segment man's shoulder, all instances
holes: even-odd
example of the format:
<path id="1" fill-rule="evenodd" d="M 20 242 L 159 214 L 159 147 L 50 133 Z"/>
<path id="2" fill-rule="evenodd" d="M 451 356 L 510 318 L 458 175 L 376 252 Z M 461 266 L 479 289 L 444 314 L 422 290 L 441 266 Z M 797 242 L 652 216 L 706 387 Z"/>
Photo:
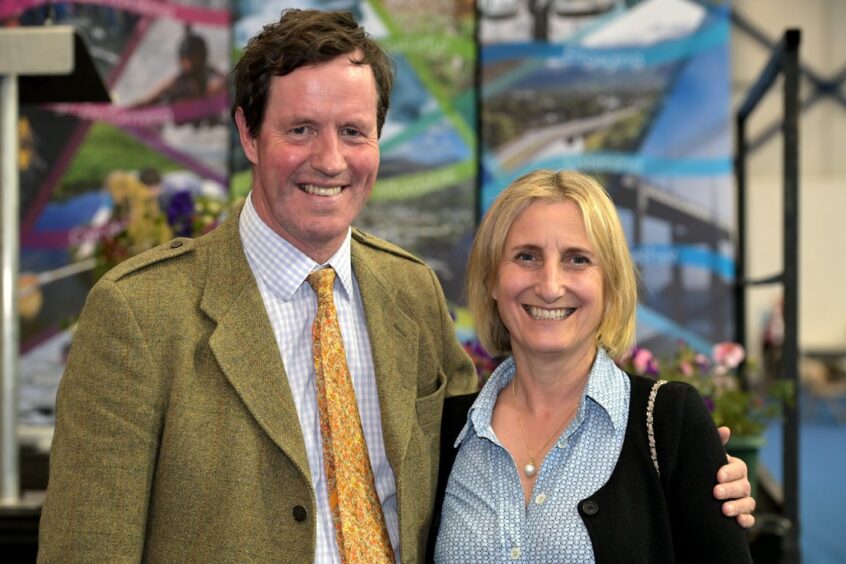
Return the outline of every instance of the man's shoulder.
<path id="1" fill-rule="evenodd" d="M 176 238 L 169 242 L 160 245 L 123 261 L 107 272 L 104 277 L 115 282 L 141 272 L 149 271 L 160 265 L 165 265 L 186 256 L 194 255 L 197 247 L 197 241 L 189 238 Z"/>
<path id="2" fill-rule="evenodd" d="M 353 241 L 360 244 L 364 248 L 369 251 L 389 257 L 393 257 L 404 261 L 408 261 L 429 268 L 423 260 L 404 249 L 379 237 L 356 228 L 352 228 L 352 235 Z"/>
<path id="3" fill-rule="evenodd" d="M 223 262 L 235 252 L 242 252 L 236 217 L 232 222 L 228 219 L 221 225 L 209 232 L 197 238 L 179 237 L 136 255 L 123 261 L 106 273 L 103 277 L 114 282 L 144 274 L 146 278 L 152 278 L 180 273 L 189 277 L 199 275 L 198 268 L 205 269 L 212 255 L 222 257 Z"/>

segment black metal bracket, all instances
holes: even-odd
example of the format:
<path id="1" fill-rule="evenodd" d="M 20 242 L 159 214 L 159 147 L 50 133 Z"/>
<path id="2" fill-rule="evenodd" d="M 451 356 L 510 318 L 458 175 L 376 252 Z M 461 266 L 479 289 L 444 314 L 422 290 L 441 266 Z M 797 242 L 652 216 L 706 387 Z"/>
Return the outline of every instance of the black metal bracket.
<path id="1" fill-rule="evenodd" d="M 792 382 L 795 390 L 799 391 L 798 310 L 799 157 L 798 126 L 800 112 L 799 91 L 800 70 L 799 59 L 800 30 L 790 28 L 774 47 L 770 59 L 750 90 L 736 115 L 736 149 L 735 170 L 737 185 L 737 209 L 738 225 L 735 264 L 735 301 L 736 313 L 735 337 L 740 344 L 746 343 L 746 286 L 780 282 L 783 287 L 784 342 L 782 347 L 780 377 L 784 381 Z M 745 211 L 747 207 L 746 164 L 751 147 L 746 138 L 746 121 L 779 76 L 783 76 L 783 115 L 779 127 L 783 135 L 783 197 L 784 201 L 783 272 L 757 281 L 747 281 L 745 255 L 747 243 Z M 793 525 L 785 539 L 783 562 L 800 562 L 799 531 L 799 506 L 798 445 L 799 401 L 784 404 L 785 417 L 783 439 L 784 513 Z"/>
<path id="2" fill-rule="evenodd" d="M 812 90 L 804 100 L 800 102 L 801 111 L 805 111 L 824 98 L 828 98 L 840 103 L 841 107 L 846 108 L 846 95 L 841 88 L 846 80 L 846 64 L 830 78 L 826 78 L 807 66 L 799 62 L 799 69 L 800 75 L 811 83 Z M 730 17 L 733 24 L 763 47 L 772 52 L 777 49 L 777 42 L 771 38 L 764 32 L 734 8 L 732 8 Z M 747 143 L 749 151 L 753 152 L 765 144 L 781 130 L 781 122 L 776 121 L 771 123 L 766 127 L 752 140 Z"/>

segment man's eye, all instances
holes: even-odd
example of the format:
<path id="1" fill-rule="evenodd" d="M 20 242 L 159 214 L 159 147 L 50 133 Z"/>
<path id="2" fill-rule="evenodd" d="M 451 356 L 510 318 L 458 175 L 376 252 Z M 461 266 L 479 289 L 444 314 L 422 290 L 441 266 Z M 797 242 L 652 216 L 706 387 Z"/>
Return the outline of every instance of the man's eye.
<path id="1" fill-rule="evenodd" d="M 342 131 L 343 136 L 356 136 L 360 135 L 360 133 L 357 129 L 353 128 L 346 128 L 342 129 Z"/>
<path id="2" fill-rule="evenodd" d="M 306 133 L 306 127 L 304 126 L 298 126 L 300 127 L 295 127 L 291 129 L 291 133 L 298 135 L 301 135 Z"/>

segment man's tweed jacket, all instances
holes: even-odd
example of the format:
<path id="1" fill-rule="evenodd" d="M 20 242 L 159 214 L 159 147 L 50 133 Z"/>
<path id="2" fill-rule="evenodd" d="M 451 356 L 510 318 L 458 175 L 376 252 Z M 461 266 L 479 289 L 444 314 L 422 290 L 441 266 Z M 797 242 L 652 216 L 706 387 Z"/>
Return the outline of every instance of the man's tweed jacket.
<path id="1" fill-rule="evenodd" d="M 106 274 L 92 289 L 79 324 L 57 398 L 57 421 L 50 463 L 49 485 L 41 522 L 39 562 L 141 561 L 158 562 L 313 562 L 315 546 L 315 498 L 296 409 L 268 317 L 241 244 L 236 212 L 220 228 L 197 240 L 179 239 L 126 261 Z M 402 562 L 423 560 L 436 488 L 441 413 L 445 396 L 471 392 L 477 384 L 473 366 L 458 343 L 440 285 L 431 269 L 405 251 L 354 229 L 351 262 L 360 287 L 373 354 L 387 455 L 396 477 Z"/>

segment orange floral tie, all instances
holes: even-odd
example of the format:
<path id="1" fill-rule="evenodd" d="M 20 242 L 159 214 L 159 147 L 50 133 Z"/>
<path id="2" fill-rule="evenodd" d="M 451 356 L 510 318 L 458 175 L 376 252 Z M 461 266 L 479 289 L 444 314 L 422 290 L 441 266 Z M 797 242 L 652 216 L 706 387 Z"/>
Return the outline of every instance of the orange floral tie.
<path id="1" fill-rule="evenodd" d="M 307 280 L 317 294 L 318 310 L 312 327 L 313 347 L 319 417 L 330 506 L 340 555 L 344 563 L 394 562 L 394 557 L 377 492 L 361 424 L 354 390 L 349 372 L 333 297 L 335 272 L 330 266 L 311 273 Z"/>

